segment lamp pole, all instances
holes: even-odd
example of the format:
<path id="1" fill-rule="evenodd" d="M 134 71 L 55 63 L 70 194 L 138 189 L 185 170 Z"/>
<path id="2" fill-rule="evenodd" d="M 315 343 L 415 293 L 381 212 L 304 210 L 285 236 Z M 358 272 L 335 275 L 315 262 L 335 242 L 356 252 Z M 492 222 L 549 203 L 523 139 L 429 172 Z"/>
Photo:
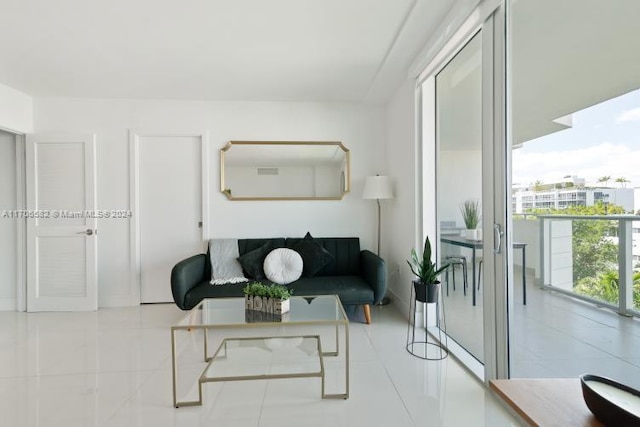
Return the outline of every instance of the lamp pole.
<path id="1" fill-rule="evenodd" d="M 381 235 L 380 237 L 381 231 L 381 208 L 380 199 L 376 199 L 377 205 L 377 250 L 376 254 L 380 257 L 380 245 Z"/>
<path id="2" fill-rule="evenodd" d="M 387 176 L 375 175 L 377 176 L 371 176 L 366 178 L 363 194 L 363 199 L 375 199 L 377 204 L 377 239 L 376 254 L 380 257 L 381 229 L 381 206 L 380 199 L 390 199 L 393 197 L 390 180 Z M 388 297 L 384 296 L 378 305 L 384 305 L 389 304 L 390 300 Z"/>

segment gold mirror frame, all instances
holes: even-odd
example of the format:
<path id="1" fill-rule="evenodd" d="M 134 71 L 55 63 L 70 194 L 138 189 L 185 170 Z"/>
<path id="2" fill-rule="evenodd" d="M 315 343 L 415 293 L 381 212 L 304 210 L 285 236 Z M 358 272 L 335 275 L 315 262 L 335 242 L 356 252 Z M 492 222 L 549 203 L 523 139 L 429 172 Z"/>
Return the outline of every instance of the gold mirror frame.
<path id="1" fill-rule="evenodd" d="M 261 201 L 284 200 L 341 200 L 350 190 L 350 151 L 340 142 L 304 141 L 229 141 L 220 151 L 220 191 L 227 196 L 228 199 L 234 201 Z M 225 158 L 229 150 L 235 146 L 262 146 L 283 147 L 285 150 L 290 147 L 310 146 L 315 147 L 322 146 L 335 147 L 343 151 L 345 156 L 345 166 L 340 175 L 339 182 L 341 193 L 335 196 L 284 197 L 282 196 L 237 196 L 233 194 L 233 190 L 228 187 L 225 175 Z M 266 168 L 273 168 L 278 166 L 273 166 L 265 165 Z"/>

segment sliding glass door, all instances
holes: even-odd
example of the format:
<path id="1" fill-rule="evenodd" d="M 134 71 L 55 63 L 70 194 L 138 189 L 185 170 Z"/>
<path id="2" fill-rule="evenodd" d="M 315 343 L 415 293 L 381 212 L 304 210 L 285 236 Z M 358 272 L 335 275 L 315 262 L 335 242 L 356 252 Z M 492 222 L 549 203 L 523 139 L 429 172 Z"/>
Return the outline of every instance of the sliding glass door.
<path id="1" fill-rule="evenodd" d="M 423 185 L 423 227 L 436 243 L 439 263 L 451 263 L 448 276 L 443 275 L 443 302 L 446 324 L 451 350 L 484 379 L 515 377 L 575 377 L 585 372 L 608 376 L 640 389 L 640 327 L 637 319 L 640 315 L 640 198 L 637 162 L 640 154 L 640 54 L 636 45 L 640 30 L 636 17 L 640 15 L 640 1 L 622 0 L 612 4 L 595 0 L 514 0 L 505 2 L 510 14 L 506 20 L 503 5 L 489 11 L 478 8 L 444 47 L 420 77 L 418 89 Z M 463 213 L 477 205 L 481 211 L 480 236 L 467 231 Z"/>
<path id="2" fill-rule="evenodd" d="M 484 241 L 482 234 L 483 223 L 482 208 L 483 204 L 482 181 L 483 170 L 482 151 L 482 31 L 478 31 L 435 77 L 436 109 L 437 178 L 437 215 L 440 228 L 440 263 L 450 265 L 443 278 L 443 294 L 446 311 L 446 326 L 449 337 L 482 364 L 484 363 L 483 302 L 484 289 L 480 274 L 484 261 Z"/>
<path id="3" fill-rule="evenodd" d="M 508 162 L 505 140 L 503 74 L 503 13 L 501 7 L 483 15 L 481 11 L 473 15 L 456 37 L 457 44 L 450 47 L 439 64 L 427 69 L 420 87 L 422 118 L 423 176 L 429 177 L 429 157 L 435 156 L 434 186 L 436 203 L 435 216 L 439 263 L 451 265 L 442 276 L 442 302 L 446 321 L 440 323 L 440 329 L 447 332 L 449 349 L 483 380 L 506 375 L 506 307 L 495 302 L 506 299 L 510 269 L 507 260 L 512 251 L 506 213 L 506 201 L 510 199 L 505 178 Z M 429 204 L 429 181 L 425 179 L 423 203 Z M 425 224 L 435 219 L 424 214 Z M 431 209 L 425 205 L 424 211 Z"/>

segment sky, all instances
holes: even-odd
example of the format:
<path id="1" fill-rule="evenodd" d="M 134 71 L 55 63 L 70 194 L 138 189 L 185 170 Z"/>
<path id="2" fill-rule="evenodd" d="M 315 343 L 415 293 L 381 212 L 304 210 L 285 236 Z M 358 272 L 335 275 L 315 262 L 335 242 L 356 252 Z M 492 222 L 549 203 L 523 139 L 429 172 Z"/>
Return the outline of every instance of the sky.
<path id="1" fill-rule="evenodd" d="M 587 184 L 597 182 L 598 178 L 611 175 L 610 187 L 618 187 L 615 178 L 623 177 L 632 182 L 626 184 L 628 188 L 640 187 L 640 90 L 636 90 L 574 113 L 572 128 L 526 142 L 522 148 L 513 150 L 513 184 L 527 185 L 539 180 L 545 183 L 560 182 L 566 175 L 575 175 L 586 180 Z"/>

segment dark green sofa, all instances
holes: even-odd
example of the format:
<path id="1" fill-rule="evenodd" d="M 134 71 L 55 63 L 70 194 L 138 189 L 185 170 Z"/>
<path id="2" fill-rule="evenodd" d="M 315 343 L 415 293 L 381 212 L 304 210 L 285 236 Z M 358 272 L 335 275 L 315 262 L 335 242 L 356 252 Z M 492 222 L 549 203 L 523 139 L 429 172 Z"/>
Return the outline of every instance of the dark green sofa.
<path id="1" fill-rule="evenodd" d="M 363 306 L 366 323 L 370 323 L 370 305 L 380 303 L 386 291 L 386 266 L 384 260 L 369 250 L 360 250 L 359 238 L 354 237 L 346 238 L 314 238 L 317 242 L 333 256 L 333 260 L 312 277 L 302 277 L 296 281 L 287 285 L 294 291 L 294 295 L 305 296 L 309 295 L 336 294 L 344 305 L 359 305 Z M 205 298 L 226 297 L 242 297 L 244 283 L 233 284 L 211 285 L 211 266 L 208 253 L 195 255 L 176 264 L 171 272 L 171 283 L 173 298 L 178 307 L 188 311 Z M 269 241 L 276 247 L 294 248 L 303 238 L 273 238 L 271 239 L 238 239 L 238 245 L 240 256 L 260 247 Z"/>

